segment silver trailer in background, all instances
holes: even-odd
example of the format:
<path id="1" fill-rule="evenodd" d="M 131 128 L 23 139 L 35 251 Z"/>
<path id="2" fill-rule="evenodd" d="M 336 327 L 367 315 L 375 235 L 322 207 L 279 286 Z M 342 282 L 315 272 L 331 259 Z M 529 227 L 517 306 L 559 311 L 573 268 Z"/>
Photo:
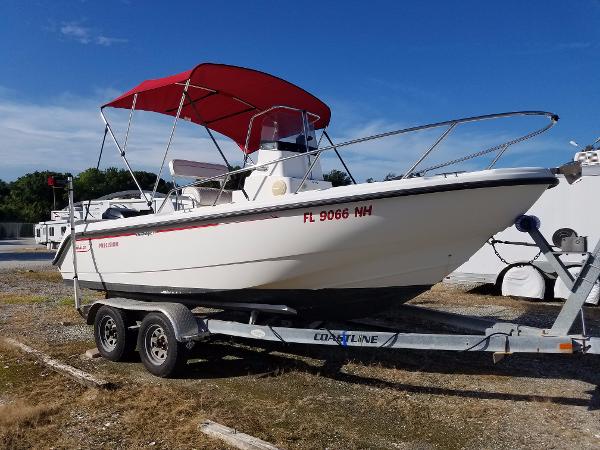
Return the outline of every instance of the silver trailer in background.
<path id="1" fill-rule="evenodd" d="M 600 210 L 595 208 L 596 195 L 600 192 L 600 150 L 588 145 L 585 150 L 575 154 L 574 161 L 581 162 L 582 176 L 577 182 L 570 185 L 564 175 L 558 175 L 559 185 L 546 191 L 527 213 L 541 218 L 540 232 L 553 246 L 554 250 L 560 250 L 560 258 L 572 275 L 576 276 L 586 258 L 589 244 L 600 241 Z M 546 298 L 566 299 L 569 291 L 549 262 L 530 237 L 518 231 L 514 225 L 493 237 L 465 263 L 445 279 L 445 282 L 463 284 L 494 284 L 501 288 L 502 295 L 541 299 Z M 600 290 L 597 283 L 587 300 L 588 304 L 599 304 Z"/>

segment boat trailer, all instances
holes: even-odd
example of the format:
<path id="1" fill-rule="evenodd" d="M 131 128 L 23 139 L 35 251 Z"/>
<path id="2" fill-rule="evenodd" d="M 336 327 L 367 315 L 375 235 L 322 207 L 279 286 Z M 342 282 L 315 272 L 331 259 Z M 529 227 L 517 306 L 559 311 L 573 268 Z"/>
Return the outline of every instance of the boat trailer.
<path id="1" fill-rule="evenodd" d="M 547 329 L 444 312 L 427 308 L 405 305 L 401 306 L 406 317 L 445 324 L 460 329 L 474 331 L 475 334 L 407 333 L 366 320 L 350 322 L 361 329 L 332 329 L 324 327 L 324 322 L 315 322 L 307 327 L 293 326 L 294 310 L 286 306 L 251 304 L 245 305 L 247 314 L 241 311 L 242 320 L 225 320 L 222 314 L 197 314 L 181 303 L 146 301 L 118 297 L 99 300 L 81 307 L 76 262 L 74 257 L 74 286 L 76 307 L 89 324 L 94 324 L 95 341 L 101 355 L 112 361 L 124 360 L 137 349 L 146 368 L 156 376 L 170 377 L 186 364 L 188 351 L 198 343 L 214 336 L 229 336 L 264 341 L 344 347 L 433 350 L 472 352 L 492 352 L 496 362 L 513 353 L 600 353 L 600 337 L 587 336 L 583 306 L 594 285 L 600 277 L 600 241 L 587 257 L 578 276 L 574 278 L 539 230 L 540 220 L 533 216 L 520 216 L 515 223 L 518 230 L 529 234 L 571 292 L 551 327 Z M 576 323 L 581 325 L 580 334 L 569 334 Z"/>

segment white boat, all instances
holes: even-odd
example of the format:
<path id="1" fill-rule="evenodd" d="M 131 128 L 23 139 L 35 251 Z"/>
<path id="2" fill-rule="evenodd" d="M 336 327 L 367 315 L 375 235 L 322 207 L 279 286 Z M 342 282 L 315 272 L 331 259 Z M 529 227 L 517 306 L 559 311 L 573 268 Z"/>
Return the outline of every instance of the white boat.
<path id="1" fill-rule="evenodd" d="M 416 169 L 453 128 L 463 123 L 521 115 L 548 117 L 546 127 L 471 156 L 496 152 L 498 158 L 511 145 L 549 129 L 558 119 L 552 113 L 527 111 L 459 119 L 395 131 L 334 145 L 325 131 L 329 146 L 318 146 L 315 131 L 329 125 L 330 109 L 313 95 L 283 80 L 255 70 L 216 64 L 202 64 L 190 71 L 160 79 L 147 81 L 102 107 L 130 108 L 130 120 L 135 110 L 155 111 L 176 117 L 158 177 L 162 174 L 178 118 L 196 123 L 229 137 L 239 144 L 247 162 L 244 168 L 232 171 L 224 155 L 225 167 L 175 159 L 169 165 L 172 175 L 194 178 L 193 183 L 175 188 L 153 214 L 76 224 L 76 252 L 71 252 L 70 234 L 63 240 L 54 261 L 67 281 L 76 277 L 81 286 L 107 291 L 112 296 L 172 301 L 232 309 L 274 310 L 352 315 L 407 301 L 439 281 L 467 260 L 490 236 L 510 225 L 557 181 L 554 172 L 545 168 L 501 169 L 425 176 L 426 169 Z M 358 142 L 438 127 L 444 132 L 404 176 L 390 181 L 334 187 L 323 178 L 318 156 Z M 103 113 L 108 132 L 129 169 L 125 144 L 119 143 Z M 250 171 L 240 189 L 226 189 L 225 181 Z M 212 188 L 202 187 L 211 181 L 221 183 Z"/>

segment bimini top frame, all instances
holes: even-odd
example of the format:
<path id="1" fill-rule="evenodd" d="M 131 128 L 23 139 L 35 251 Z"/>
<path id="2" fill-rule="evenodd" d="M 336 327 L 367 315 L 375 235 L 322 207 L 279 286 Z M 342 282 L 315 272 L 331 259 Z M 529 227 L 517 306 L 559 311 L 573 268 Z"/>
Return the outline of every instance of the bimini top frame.
<path id="1" fill-rule="evenodd" d="M 305 129 L 309 123 L 317 130 L 327 128 L 331 115 L 329 108 L 321 101 L 302 89 L 284 80 L 265 73 L 240 67 L 217 64 L 200 64 L 192 70 L 161 79 L 146 81 L 102 107 L 101 116 L 105 124 L 103 147 L 107 133 L 109 134 L 141 194 L 151 207 L 154 199 L 179 118 L 203 125 L 228 168 L 232 168 L 212 133 L 211 129 L 220 132 L 237 142 L 246 156 L 260 147 L 260 130 L 251 126 L 255 118 L 278 107 L 301 112 Z M 352 181 L 356 183 L 338 150 L 339 148 L 386 137 L 437 128 L 445 128 L 442 134 L 421 156 L 401 178 L 407 178 L 493 152 L 498 152 L 488 168 L 492 168 L 510 146 L 545 132 L 557 122 L 558 116 L 552 113 L 543 111 L 517 111 L 461 118 L 401 129 L 335 144 L 324 129 L 323 134 L 329 142 L 328 146 L 311 150 L 307 147 L 308 151 L 259 165 L 255 164 L 217 176 L 200 180 L 171 190 L 159 210 L 163 207 L 173 193 L 185 188 L 223 179 L 221 191 L 214 204 L 218 201 L 227 181 L 234 175 L 254 170 L 266 170 L 269 165 L 299 157 L 309 157 L 309 167 L 295 193 L 299 191 L 322 153 L 333 149 Z M 468 123 L 516 116 L 545 116 L 551 121 L 544 127 L 499 145 L 417 171 L 418 167 L 458 125 Z M 174 120 L 150 200 L 144 193 L 126 157 L 126 152 L 133 114 L 136 109 L 157 112 L 173 116 Z M 105 107 L 130 108 L 128 125 L 122 146 L 118 141 L 104 113 Z M 99 166 L 103 149 L 97 162 Z"/>
<path id="2" fill-rule="evenodd" d="M 300 110 L 310 112 L 316 119 L 313 124 L 315 129 L 325 128 L 329 123 L 331 113 L 329 107 L 319 99 L 299 87 L 280 78 L 255 70 L 229 65 L 205 63 L 197 66 L 191 70 L 163 78 L 146 81 L 101 107 L 101 117 L 105 124 L 104 143 L 107 134 L 109 134 L 142 195 L 146 198 L 150 207 L 152 201 L 143 194 L 140 186 L 126 157 L 126 149 L 134 110 L 151 111 L 173 116 L 174 121 L 162 162 L 153 190 L 152 198 L 155 194 L 169 149 L 173 140 L 176 125 L 179 118 L 204 126 L 228 167 L 231 167 L 210 130 L 216 131 L 234 140 L 246 155 L 258 149 L 260 142 L 260 130 L 247 134 L 250 122 L 255 115 L 281 104 Z M 120 145 L 104 113 L 105 107 L 124 108 L 130 109 L 129 119 L 124 142 Z M 102 154 L 101 150 L 98 165 Z"/>

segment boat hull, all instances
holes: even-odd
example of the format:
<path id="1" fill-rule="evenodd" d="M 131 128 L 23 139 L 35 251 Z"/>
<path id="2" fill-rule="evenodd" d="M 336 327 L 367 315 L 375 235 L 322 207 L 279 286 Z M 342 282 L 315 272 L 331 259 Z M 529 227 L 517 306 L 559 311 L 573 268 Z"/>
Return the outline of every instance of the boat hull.
<path id="1" fill-rule="evenodd" d="M 77 256 L 79 281 L 82 286 L 133 296 L 177 300 L 199 305 L 214 301 L 266 303 L 288 305 L 298 309 L 341 308 L 366 302 L 377 309 L 392 302 L 403 303 L 441 280 L 464 262 L 493 234 L 511 225 L 516 217 L 524 213 L 553 181 L 549 173 L 539 170 L 533 174 L 501 177 L 496 170 L 493 177 L 457 177 L 453 180 L 406 180 L 378 184 L 382 187 L 366 193 L 326 198 L 327 191 L 306 196 L 307 202 L 282 202 L 250 210 L 239 209 L 235 214 L 223 207 L 211 215 L 195 210 L 155 216 L 154 221 L 139 222 L 139 218 L 121 219 L 77 228 Z M 56 262 L 66 280 L 73 278 L 71 253 L 63 249 Z M 356 186 L 341 193 L 358 192 Z"/>

